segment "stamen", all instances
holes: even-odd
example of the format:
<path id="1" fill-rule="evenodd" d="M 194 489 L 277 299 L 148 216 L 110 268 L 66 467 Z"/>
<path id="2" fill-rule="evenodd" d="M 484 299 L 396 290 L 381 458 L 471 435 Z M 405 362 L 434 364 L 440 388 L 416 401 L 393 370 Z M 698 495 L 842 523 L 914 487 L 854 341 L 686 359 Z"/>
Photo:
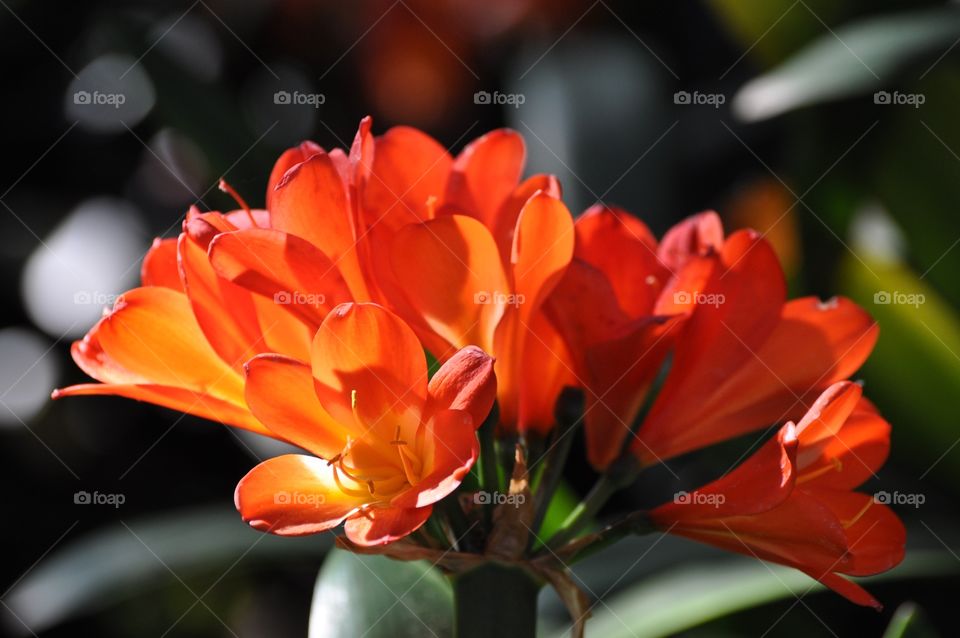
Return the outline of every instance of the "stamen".
<path id="1" fill-rule="evenodd" d="M 829 472 L 836 471 L 838 472 L 842 470 L 843 466 L 842 461 L 838 458 L 835 457 L 831 459 L 831 464 L 825 466 L 813 472 L 804 473 L 797 479 L 797 483 L 801 484 L 818 477 Z"/>
<path id="2" fill-rule="evenodd" d="M 398 425 L 396 428 L 395 439 L 389 442 L 392 445 L 407 445 L 406 441 L 400 438 L 401 431 L 401 427 Z"/>
<path id="3" fill-rule="evenodd" d="M 223 178 L 221 178 L 218 186 L 221 191 L 226 193 L 233 197 L 238 204 L 246 213 L 251 223 L 254 228 L 258 227 L 257 223 L 248 204 L 245 201 Z"/>
<path id="4" fill-rule="evenodd" d="M 870 508 L 874 504 L 874 500 L 872 498 L 867 501 L 865 505 L 853 518 L 848 521 L 841 521 L 841 524 L 844 529 L 847 529 L 855 524 Z"/>

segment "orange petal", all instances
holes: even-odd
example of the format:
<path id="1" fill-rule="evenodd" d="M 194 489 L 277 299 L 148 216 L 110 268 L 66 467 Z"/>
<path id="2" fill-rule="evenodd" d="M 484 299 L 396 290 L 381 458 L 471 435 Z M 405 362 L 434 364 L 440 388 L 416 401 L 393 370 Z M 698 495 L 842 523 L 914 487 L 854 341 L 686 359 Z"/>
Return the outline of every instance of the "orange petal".
<path id="1" fill-rule="evenodd" d="M 299 146 L 291 148 L 285 151 L 276 162 L 272 170 L 268 180 L 268 186 L 266 196 L 267 208 L 272 210 L 272 201 L 277 184 L 281 182 L 286 173 L 294 166 L 301 163 L 310 157 L 323 152 L 323 148 L 311 141 L 304 141 Z"/>
<path id="2" fill-rule="evenodd" d="M 145 383 L 139 384 L 111 383 L 80 384 L 53 391 L 53 399 L 71 396 L 118 396 L 149 403 L 184 413 L 190 414 L 226 425 L 235 426 L 266 436 L 277 438 L 275 434 L 262 425 L 245 406 L 217 398 L 205 393 L 182 388 Z"/>
<path id="3" fill-rule="evenodd" d="M 523 207 L 518 218 L 512 249 L 511 262 L 513 266 L 513 290 L 517 297 L 520 320 L 528 324 L 531 318 L 558 283 L 573 257 L 575 238 L 573 219 L 566 207 L 561 201 L 544 193 L 540 193 L 530 198 Z"/>
<path id="4" fill-rule="evenodd" d="M 725 413 L 726 401 L 756 401 L 757 391 L 752 387 L 743 388 L 743 394 L 732 397 L 716 392 L 738 376 L 741 368 L 753 365 L 761 348 L 779 322 L 785 296 L 785 282 L 777 258 L 769 244 L 753 231 L 739 231 L 727 239 L 705 291 L 687 291 L 699 301 L 678 337 L 671 370 L 649 414 L 642 425 L 633 448 L 644 462 L 655 462 L 767 425 L 770 421 L 757 423 L 740 420 L 717 424 L 715 412 Z"/>
<path id="5" fill-rule="evenodd" d="M 177 263 L 177 240 L 173 238 L 163 239 L 156 238 L 144 258 L 141 270 L 141 280 L 143 286 L 160 286 L 183 291 L 183 287 Z"/>
<path id="6" fill-rule="evenodd" d="M 660 526 L 689 525 L 696 526 L 698 522 L 735 517 L 747 517 L 769 511 L 783 503 L 790 495 L 795 486 L 797 443 L 795 427 L 787 425 L 779 431 L 777 436 L 769 441 L 740 465 L 720 478 L 690 493 L 682 493 L 673 502 L 662 505 L 653 510 L 652 517 Z"/>
<path id="7" fill-rule="evenodd" d="M 533 318 L 525 337 L 523 355 L 520 367 L 526 374 L 517 390 L 518 411 L 517 424 L 521 431 L 535 431 L 545 436 L 556 422 L 556 401 L 564 387 L 579 385 L 574 369 L 575 364 L 564 340 L 543 312 L 538 312 Z"/>
<path id="8" fill-rule="evenodd" d="M 842 570 L 836 570 L 853 576 L 866 576 L 884 572 L 898 565 L 903 559 L 905 552 L 906 532 L 902 522 L 890 508 L 876 502 L 874 496 L 840 489 L 824 489 L 808 492 L 823 503 L 834 513 L 844 526 L 850 557 Z"/>
<path id="9" fill-rule="evenodd" d="M 705 211 L 690 217 L 675 225 L 665 234 L 660 243 L 659 252 L 660 260 L 668 267 L 671 272 L 677 273 L 692 256 L 705 254 L 711 251 L 719 251 L 724 244 L 724 234 L 721 220 L 715 211 Z"/>
<path id="10" fill-rule="evenodd" d="M 773 509 L 755 515 L 679 522 L 670 532 L 729 551 L 801 569 L 815 578 L 822 579 L 834 571 L 841 569 L 848 551 L 846 535 L 840 522 L 820 501 L 795 489 L 785 501 Z"/>
<path id="11" fill-rule="evenodd" d="M 661 289 L 671 274 L 657 257 L 657 242 L 645 224 L 624 210 L 598 204 L 587 210 L 576 222 L 576 256 L 601 271 L 612 284 L 621 307 L 633 318 L 650 314 Z"/>
<path id="12" fill-rule="evenodd" d="M 559 180 L 553 175 L 539 174 L 530 177 L 520 184 L 515 189 L 501 206 L 489 228 L 495 239 L 505 267 L 509 267 L 509 262 L 512 250 L 513 240 L 519 216 L 523 207 L 531 197 L 540 191 L 556 199 L 561 199 L 562 191 Z"/>
<path id="13" fill-rule="evenodd" d="M 324 410 L 315 393 L 313 376 L 310 365 L 282 356 L 273 354 L 262 354 L 246 363 L 246 398 L 250 411 L 276 435 L 325 459 L 332 459 L 344 449 L 350 431 L 333 420 Z"/>
<path id="14" fill-rule="evenodd" d="M 238 483 L 235 494 L 235 504 L 244 521 L 258 530 L 286 536 L 294 536 L 318 533 L 335 527 L 364 504 L 363 500 L 340 491 L 335 480 L 333 468 L 325 460 L 305 455 L 291 454 L 268 459 L 256 466 Z"/>
<path id="15" fill-rule="evenodd" d="M 364 190 L 364 205 L 368 225 L 382 225 L 395 233 L 403 224 L 424 221 L 433 217 L 427 201 L 432 197 L 442 197 L 446 183 L 453 161 L 444 147 L 431 137 L 412 127 L 396 126 L 375 140 L 375 149 L 371 175 Z"/>
<path id="16" fill-rule="evenodd" d="M 585 418 L 585 429 L 588 459 L 595 469 L 603 470 L 618 457 L 640 411 L 651 385 L 662 368 L 667 355 L 681 332 L 678 317 L 654 317 L 640 318 L 607 340 L 589 346 L 585 352 L 585 379 L 587 384 Z M 643 447 L 642 439 L 638 444 Z"/>
<path id="17" fill-rule="evenodd" d="M 366 299 L 367 290 L 355 244 L 358 238 L 355 220 L 348 201 L 347 186 L 330 155 L 320 152 L 288 170 L 276 187 L 270 209 L 271 227 L 300 237 L 312 243 L 339 267 L 355 298 Z"/>
<path id="18" fill-rule="evenodd" d="M 428 385 L 428 406 L 424 413 L 428 415 L 440 410 L 462 410 L 470 414 L 475 428 L 479 428 L 487 417 L 496 398 L 497 383 L 494 373 L 494 359 L 476 346 L 468 346 L 460 350 L 437 370 Z"/>
<path id="19" fill-rule="evenodd" d="M 455 490 L 472 467 L 479 453 L 479 446 L 472 417 L 466 412 L 459 410 L 441 410 L 435 414 L 427 424 L 424 434 L 423 465 L 423 478 L 416 484 L 398 495 L 391 500 L 391 506 L 401 508 L 415 508 L 430 505 L 440 500 Z"/>
<path id="20" fill-rule="evenodd" d="M 219 355 L 239 372 L 244 362 L 265 349 L 255 309 L 249 292 L 218 276 L 211 265 L 205 249 L 185 232 L 178 241 L 178 253 L 181 274 L 196 320 L 210 344 Z"/>
<path id="21" fill-rule="evenodd" d="M 525 149 L 522 137 L 514 131 L 507 129 L 499 129 L 486 134 L 467 145 L 454 162 L 447 186 L 445 202 L 460 212 L 474 217 L 482 222 L 489 228 L 494 228 L 495 217 L 503 204 L 516 187 L 522 174 L 525 157 Z"/>
<path id="22" fill-rule="evenodd" d="M 275 230 L 260 228 L 220 234 L 210 243 L 209 256 L 212 265 L 219 275 L 236 284 L 266 297 L 305 318 L 309 325 L 318 326 L 329 311 L 338 304 L 351 300 L 349 288 L 335 265 L 315 246 L 299 237 Z"/>
<path id="23" fill-rule="evenodd" d="M 317 396 L 328 413 L 340 424 L 353 424 L 359 416 L 358 426 L 364 434 L 368 429 L 384 441 L 391 441 L 396 435 L 396 427 L 414 427 L 413 431 L 401 433 L 406 440 L 412 440 L 426 401 L 427 391 L 427 368 L 423 350 L 413 331 L 397 316 L 377 304 L 341 304 L 331 312 L 320 327 L 314 339 L 312 360 Z"/>
<path id="24" fill-rule="evenodd" d="M 220 358 L 207 341 L 194 316 L 188 298 L 181 293 L 163 287 L 146 287 L 132 290 L 124 294 L 111 313 L 104 317 L 94 330 L 103 354 L 115 365 L 130 372 L 135 378 L 148 379 L 154 384 L 179 387 L 213 396 L 243 406 L 243 379 Z"/>
<path id="25" fill-rule="evenodd" d="M 872 477 L 888 458 L 890 447 L 890 425 L 872 408 L 868 408 L 865 399 L 861 401 L 836 435 L 822 444 L 817 461 L 805 467 L 799 481 L 807 488 L 854 489 Z"/>
<path id="26" fill-rule="evenodd" d="M 493 238 L 483 224 L 469 217 L 457 215 L 441 217 L 421 224 L 406 225 L 397 235 L 391 248 L 392 268 L 408 300 L 439 335 L 455 346 L 476 345 L 488 352 L 492 351 L 493 333 L 503 314 L 505 305 L 510 301 L 510 293 Z"/>
<path id="27" fill-rule="evenodd" d="M 414 532 L 425 523 L 432 513 L 432 505 L 420 508 L 412 509 L 393 508 L 370 508 L 356 514 L 348 519 L 345 525 L 346 535 L 351 542 L 361 546 L 371 546 L 384 545 L 402 538 Z"/>

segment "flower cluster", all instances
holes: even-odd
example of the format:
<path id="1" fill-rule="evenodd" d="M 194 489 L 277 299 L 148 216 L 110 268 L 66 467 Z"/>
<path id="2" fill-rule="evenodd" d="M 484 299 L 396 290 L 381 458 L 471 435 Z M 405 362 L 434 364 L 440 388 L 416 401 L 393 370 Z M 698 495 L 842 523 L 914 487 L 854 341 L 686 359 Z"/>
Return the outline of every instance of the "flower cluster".
<path id="1" fill-rule="evenodd" d="M 347 540 L 355 549 L 417 545 L 524 562 L 542 555 L 567 556 L 605 534 L 579 535 L 603 500 L 585 501 L 553 538 L 537 538 L 573 429 L 582 421 L 588 461 L 601 475 L 601 496 L 631 483 L 645 468 L 752 432 L 780 430 L 725 476 L 629 520 L 723 548 L 798 568 L 860 605 L 878 603 L 845 575 L 881 573 L 903 558 L 904 527 L 888 508 L 853 490 L 874 474 L 889 452 L 889 426 L 849 379 L 868 357 L 878 329 L 866 312 L 848 300 L 787 299 L 783 271 L 769 243 L 750 229 L 726 234 L 716 213 L 700 213 L 671 228 L 659 241 L 641 221 L 622 210 L 599 204 L 574 219 L 562 201 L 559 182 L 550 175 L 523 176 L 525 145 L 517 133 L 503 129 L 481 136 L 455 157 L 421 131 L 398 126 L 375 138 L 369 118 L 363 121 L 351 148 L 326 150 L 307 142 L 282 154 L 271 173 L 264 210 L 252 209 L 227 185 L 240 207 L 228 213 L 189 211 L 178 239 L 158 239 L 143 261 L 142 286 L 127 293 L 71 351 L 79 367 L 100 382 L 64 388 L 56 396 L 110 394 L 151 402 L 292 443 L 310 453 L 271 458 L 254 468 L 236 487 L 236 505 L 244 519 L 260 530 L 287 535 L 310 534 L 344 525 Z M 572 426 L 557 426 L 565 388 L 578 388 L 584 399 Z M 513 498 L 460 500 L 468 482 Z M 481 529 L 458 535 L 457 521 L 473 518 Z M 426 352 L 440 366 L 430 377 Z"/>

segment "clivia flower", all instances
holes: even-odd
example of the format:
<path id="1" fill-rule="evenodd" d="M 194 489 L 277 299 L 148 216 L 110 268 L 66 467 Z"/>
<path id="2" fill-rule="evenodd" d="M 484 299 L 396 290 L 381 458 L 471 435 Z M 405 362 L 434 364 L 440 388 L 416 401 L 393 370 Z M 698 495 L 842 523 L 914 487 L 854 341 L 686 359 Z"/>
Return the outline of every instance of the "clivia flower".
<path id="1" fill-rule="evenodd" d="M 871 495 L 851 491 L 875 474 L 889 451 L 889 426 L 862 397 L 860 385 L 842 381 L 827 389 L 798 423 L 787 422 L 776 436 L 732 472 L 690 493 L 686 499 L 662 505 L 651 512 L 650 519 L 661 529 L 724 549 L 797 568 L 856 603 L 880 608 L 879 602 L 854 582 L 839 575 L 866 576 L 889 570 L 903 560 L 905 529 L 895 514 Z"/>
<path id="2" fill-rule="evenodd" d="M 475 430 L 488 414 L 497 392 L 492 359 L 474 346 L 459 350 L 427 382 L 427 366 L 422 347 L 411 329 L 392 313 L 374 304 L 342 304 L 325 319 L 314 337 L 310 364 L 274 354 L 262 354 L 247 362 L 246 398 L 253 413 L 273 432 L 317 456 L 294 454 L 269 459 L 254 468 L 236 487 L 236 506 L 245 520 L 258 529 L 282 535 L 312 534 L 332 528 L 344 521 L 348 539 L 360 546 L 389 543 L 418 529 L 431 515 L 432 505 L 455 490 L 476 460 L 479 448 Z"/>
<path id="3" fill-rule="evenodd" d="M 252 209 L 228 186 L 241 208 L 226 214 L 189 210 L 179 238 L 158 240 L 143 261 L 142 286 L 127 293 L 72 350 L 78 366 L 100 382 L 71 386 L 54 395 L 115 394 L 188 412 L 294 444 L 307 452 L 267 459 L 238 483 L 234 499 L 243 519 L 257 529 L 281 535 L 313 534 L 344 526 L 347 547 L 406 559 L 427 558 L 467 583 L 462 591 L 493 590 L 483 578 L 520 578 L 528 594 L 551 582 L 576 618 L 574 635 L 581 635 L 589 605 L 564 563 L 605 539 L 639 531 L 634 522 L 800 569 L 859 604 L 877 605 L 871 596 L 841 575 L 877 574 L 903 558 L 903 526 L 890 510 L 853 491 L 885 461 L 890 429 L 849 380 L 873 349 L 878 329 L 866 312 L 847 299 L 787 299 L 783 272 L 769 244 L 753 230 L 725 234 L 716 212 L 701 213 L 679 223 L 658 241 L 644 224 L 621 209 L 597 204 L 574 222 L 551 175 L 522 178 L 525 147 L 518 133 L 498 129 L 471 142 L 456 158 L 420 130 L 398 126 L 375 138 L 365 117 L 349 150 L 325 149 L 308 141 L 282 154 L 269 177 L 265 211 Z M 681 501 L 631 515 L 591 535 L 582 533 L 614 491 L 628 485 L 647 467 L 779 423 L 788 423 L 742 465 Z M 583 421 L 587 459 L 601 474 L 596 486 L 552 534 L 543 525 L 571 449 L 571 431 Z M 498 427 L 476 433 L 497 403 Z M 457 498 L 478 488 L 489 492 L 484 499 Z M 425 351 L 441 364 L 430 379 Z"/>

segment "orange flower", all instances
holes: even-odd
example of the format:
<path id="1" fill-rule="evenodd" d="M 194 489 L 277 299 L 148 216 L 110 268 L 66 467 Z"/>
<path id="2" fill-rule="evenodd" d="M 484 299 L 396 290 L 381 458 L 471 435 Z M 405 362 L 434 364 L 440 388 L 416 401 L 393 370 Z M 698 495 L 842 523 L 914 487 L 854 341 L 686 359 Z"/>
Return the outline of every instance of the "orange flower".
<path id="1" fill-rule="evenodd" d="M 574 238 L 572 217 L 559 199 L 559 186 L 553 177 L 538 174 L 520 183 L 524 157 L 523 139 L 513 131 L 499 129 L 471 142 L 455 160 L 434 140 L 414 129 L 398 126 L 374 141 L 372 169 L 364 184 L 364 216 L 378 254 L 373 265 L 382 298 L 410 323 L 433 354 L 442 360 L 454 349 L 472 343 L 496 355 L 499 386 L 500 425 L 506 429 L 546 431 L 553 425 L 554 402 L 562 386 L 572 382 L 572 370 L 564 344 L 541 310 L 572 258 Z"/>
<path id="2" fill-rule="evenodd" d="M 268 435 L 266 428 L 248 411 L 244 397 L 243 364 L 258 353 L 277 352 L 300 358 L 309 356 L 311 338 L 322 315 L 334 305 L 351 297 L 334 270 L 312 282 L 318 298 L 324 298 L 324 303 L 308 310 L 297 304 L 281 304 L 233 283 L 214 268 L 206 253 L 214 236 L 235 238 L 256 237 L 275 232 L 254 226 L 266 223 L 266 211 L 234 211 L 226 214 L 204 213 L 190 209 L 179 238 L 157 240 L 144 259 L 141 277 L 143 285 L 122 295 L 111 310 L 72 349 L 73 358 L 81 369 L 102 383 L 77 385 L 55 391 L 54 397 L 85 395 L 116 395 L 145 401 Z M 323 258 L 315 267 L 319 270 L 330 261 Z M 261 254 L 256 259 L 271 259 L 270 254 Z"/>
<path id="3" fill-rule="evenodd" d="M 719 218 L 712 211 L 695 216 L 673 227 L 658 244 L 644 225 L 620 210 L 595 207 L 578 220 L 576 258 L 547 307 L 572 352 L 578 353 L 577 371 L 587 391 L 586 431 L 589 457 L 595 468 L 605 468 L 618 456 L 645 401 L 650 388 L 672 349 L 670 371 L 630 445 L 643 464 L 655 463 L 790 418 L 799 419 L 809 402 L 832 383 L 848 377 L 863 363 L 875 343 L 878 328 L 866 312 L 845 298 L 822 302 L 812 297 L 788 301 L 781 267 L 768 243 L 753 231 L 739 231 L 724 240 Z"/>
<path id="4" fill-rule="evenodd" d="M 787 422 L 777 436 L 735 470 L 717 480 L 651 512 L 651 519 L 661 529 L 724 549 L 797 568 L 856 603 L 880 608 L 880 604 L 864 589 L 839 575 L 865 576 L 883 572 L 897 565 L 904 556 L 905 530 L 897 516 L 871 496 L 851 491 L 872 476 L 885 460 L 889 449 L 889 426 L 862 397 L 859 385 L 841 381 L 825 391 L 796 426 Z"/>
<path id="5" fill-rule="evenodd" d="M 236 487 L 236 504 L 244 519 L 257 529 L 283 535 L 311 534 L 335 527 L 344 521 L 347 537 L 359 546 L 389 543 L 416 530 L 430 516 L 433 504 L 456 489 L 478 456 L 476 430 L 491 408 L 496 392 L 492 359 L 476 347 L 464 348 L 451 357 L 427 384 L 427 364 L 418 338 L 402 320 L 376 304 L 343 304 L 323 321 L 312 343 L 311 365 L 274 354 L 258 355 L 247 364 L 246 398 L 254 414 L 273 432 L 316 455 L 287 455 L 267 460 L 253 469 Z"/>

